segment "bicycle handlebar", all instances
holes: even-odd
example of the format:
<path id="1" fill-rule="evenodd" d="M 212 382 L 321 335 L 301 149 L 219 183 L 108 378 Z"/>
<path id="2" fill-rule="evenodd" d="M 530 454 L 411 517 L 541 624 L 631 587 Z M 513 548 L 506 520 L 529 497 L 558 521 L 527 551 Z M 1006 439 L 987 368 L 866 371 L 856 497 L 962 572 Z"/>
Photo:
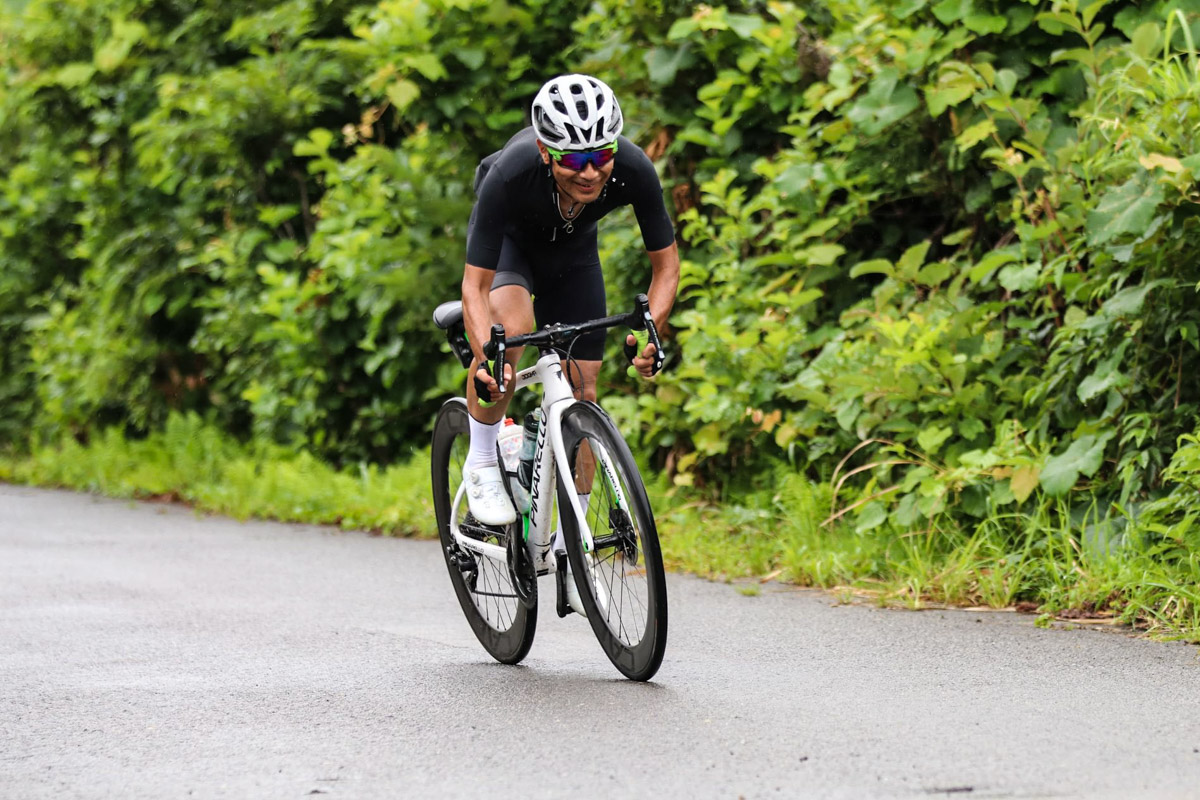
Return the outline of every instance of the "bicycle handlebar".
<path id="1" fill-rule="evenodd" d="M 647 330 L 650 344 L 655 346 L 654 365 L 654 374 L 661 370 L 665 359 L 659 334 L 651 315 L 647 296 L 643 293 L 636 296 L 632 312 L 574 324 L 554 323 L 532 333 L 506 338 L 502 324 L 495 324 L 492 328 L 490 341 L 483 345 L 484 357 L 491 362 L 491 372 L 496 379 L 501 395 L 506 391 L 503 368 L 505 350 L 510 347 L 537 346 L 540 350 L 568 345 L 576 338 L 585 333 L 624 325 L 633 330 Z"/>

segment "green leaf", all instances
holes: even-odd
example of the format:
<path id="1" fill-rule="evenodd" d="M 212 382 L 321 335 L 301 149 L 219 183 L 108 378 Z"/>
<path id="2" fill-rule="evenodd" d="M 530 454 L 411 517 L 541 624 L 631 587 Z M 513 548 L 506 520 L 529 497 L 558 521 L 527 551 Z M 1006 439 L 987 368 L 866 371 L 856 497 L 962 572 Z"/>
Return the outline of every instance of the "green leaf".
<path id="1" fill-rule="evenodd" d="M 73 88 L 85 85 L 91 81 L 96 71 L 96 67 L 89 63 L 72 63 L 55 70 L 50 77 L 50 82 L 66 88 Z"/>
<path id="2" fill-rule="evenodd" d="M 886 521 L 888 516 L 886 507 L 881 503 L 876 501 L 867 504 L 860 509 L 858 514 L 856 530 L 857 533 L 865 533 L 880 526 Z"/>
<path id="3" fill-rule="evenodd" d="M 932 8 L 935 16 L 941 23 L 948 26 L 960 20 L 973 13 L 974 7 L 972 0 L 944 0 Z"/>
<path id="4" fill-rule="evenodd" d="M 472 70 L 479 70 L 485 62 L 486 56 L 486 51 L 481 48 L 457 48 L 452 51 L 452 55 L 465 66 Z"/>
<path id="5" fill-rule="evenodd" d="M 1109 433 L 1101 436 L 1086 435 L 1074 441 L 1063 454 L 1049 457 L 1041 471 L 1040 484 L 1047 493 L 1054 496 L 1065 494 L 1075 485 L 1081 474 L 1088 477 L 1094 475 L 1103 462 L 1103 456 L 1106 445 L 1113 434 Z"/>
<path id="6" fill-rule="evenodd" d="M 1107 359 L 1098 364 L 1095 370 L 1081 382 L 1077 389 L 1077 396 L 1081 402 L 1086 403 L 1099 395 L 1107 392 L 1111 389 L 1124 385 L 1128 383 L 1128 377 L 1120 371 L 1119 359 Z"/>
<path id="7" fill-rule="evenodd" d="M 975 231 L 974 227 L 969 226 L 960 229 L 950 234 L 946 235 L 941 238 L 941 244 L 948 246 L 955 246 L 960 244 L 970 238 Z"/>
<path id="8" fill-rule="evenodd" d="M 133 47 L 149 35 L 148 27 L 139 22 L 129 22 L 122 20 L 115 20 L 113 24 L 112 36 L 96 51 L 94 59 L 95 65 L 101 72 L 110 73 L 123 64 L 128 57 Z"/>
<path id="9" fill-rule="evenodd" d="M 861 409 L 859 398 L 853 397 L 844 402 L 839 406 L 835 417 L 838 424 L 843 430 L 849 431 L 853 429 L 853 425 L 858 416 Z"/>
<path id="10" fill-rule="evenodd" d="M 420 89 L 415 83 L 406 79 L 400 79 L 390 84 L 387 89 L 387 96 L 397 111 L 402 111 L 414 102 L 420 95 Z"/>
<path id="11" fill-rule="evenodd" d="M 825 292 L 819 289 L 811 288 L 802 291 L 795 295 L 789 298 L 789 308 L 794 310 L 810 304 L 824 296 Z"/>
<path id="12" fill-rule="evenodd" d="M 1082 32 L 1081 23 L 1074 15 L 1066 12 L 1046 12 L 1038 14 L 1036 18 L 1040 27 L 1053 36 L 1060 36 L 1065 29 Z"/>
<path id="13" fill-rule="evenodd" d="M 1152 58 L 1156 53 L 1161 32 L 1159 25 L 1153 22 L 1146 22 L 1137 28 L 1131 38 L 1131 43 L 1134 53 L 1143 58 Z"/>
<path id="14" fill-rule="evenodd" d="M 936 454 L 942 444 L 954 433 L 951 427 L 930 426 L 922 429 L 918 434 L 917 440 L 919 445 L 924 453 L 931 456 Z"/>
<path id="15" fill-rule="evenodd" d="M 724 427 L 717 423 L 711 423 L 702 427 L 694 433 L 692 438 L 697 450 L 707 455 L 717 455 L 727 451 L 729 444 L 729 439 L 725 434 Z"/>
<path id="16" fill-rule="evenodd" d="M 963 18 L 962 22 L 967 29 L 980 34 L 990 34 L 1003 32 L 1008 23 L 1007 17 L 999 16 L 979 14 L 972 14 Z"/>
<path id="17" fill-rule="evenodd" d="M 932 241 L 926 240 L 910 247 L 906 250 L 897 262 L 896 267 L 897 275 L 904 279 L 911 280 L 915 279 L 920 268 L 924 262 Z"/>
<path id="18" fill-rule="evenodd" d="M 145 295 L 142 299 L 142 311 L 145 316 L 149 317 L 156 313 L 163 305 L 166 299 L 165 295 L 158 291 L 153 291 Z"/>
<path id="19" fill-rule="evenodd" d="M 680 19 L 673 23 L 667 34 L 667 39 L 672 41 L 685 38 L 699 30 L 699 22 L 694 16 Z"/>
<path id="20" fill-rule="evenodd" d="M 690 43 L 685 43 L 680 47 L 654 47 L 645 54 L 644 59 L 651 82 L 658 87 L 667 86 L 673 83 L 679 70 L 688 68 L 696 59 L 692 51 Z"/>
<path id="21" fill-rule="evenodd" d="M 1002 268 L 998 276 L 998 280 L 1001 286 L 1010 292 L 1021 292 L 1030 291 L 1038 287 L 1040 275 L 1040 265 L 1034 261 L 1023 265 L 1013 265 Z"/>
<path id="22" fill-rule="evenodd" d="M 1017 255 L 1009 250 L 996 250 L 983 257 L 969 272 L 968 277 L 974 283 L 979 283 L 999 267 L 1017 260 Z"/>
<path id="23" fill-rule="evenodd" d="M 1109 4 L 1110 0 L 1093 0 L 1090 4 L 1086 5 L 1082 13 L 1082 21 L 1085 28 L 1092 28 L 1095 17 L 1103 7 Z M 1105 27 L 1101 25 L 1100 28 Z"/>
<path id="24" fill-rule="evenodd" d="M 956 138 L 955 142 L 960 151 L 965 152 L 978 143 L 987 139 L 998 131 L 993 120 L 989 118 L 985 119 L 972 125 L 966 129 Z"/>
<path id="25" fill-rule="evenodd" d="M 1016 72 L 1010 69 L 1002 69 L 997 72 L 996 76 L 995 85 L 997 89 L 1007 96 L 1011 96 L 1016 87 L 1019 77 Z"/>
<path id="26" fill-rule="evenodd" d="M 1026 29 L 1033 22 L 1036 12 L 1034 9 L 1024 6 L 1013 6 L 1005 10 L 1005 14 L 1009 21 L 1007 32 L 1010 37 L 1020 33 Z"/>
<path id="27" fill-rule="evenodd" d="M 431 53 L 421 53 L 421 54 L 409 56 L 405 59 L 405 63 L 411 68 L 417 70 L 422 76 L 431 81 L 443 80 L 447 76 L 447 72 L 438 57 Z"/>
<path id="28" fill-rule="evenodd" d="M 928 4 L 928 0 L 899 0 L 891 7 L 891 12 L 896 19 L 903 20 L 924 8 Z"/>
<path id="29" fill-rule="evenodd" d="M 1058 63 L 1064 61 L 1073 61 L 1088 67 L 1095 67 L 1098 55 L 1088 48 L 1070 48 L 1054 51 L 1051 56 L 1051 63 Z"/>
<path id="30" fill-rule="evenodd" d="M 891 277 L 895 274 L 892 263 L 885 259 L 873 259 L 856 264 L 849 272 L 849 277 L 856 278 L 869 274 L 879 274 Z"/>
<path id="31" fill-rule="evenodd" d="M 311 130 L 308 139 L 297 142 L 293 149 L 296 156 L 326 156 L 334 140 L 334 134 L 327 129 L 317 128 Z"/>
<path id="32" fill-rule="evenodd" d="M 867 95 L 858 100 L 846 113 L 846 117 L 867 135 L 877 135 L 889 126 L 911 114 L 921 103 L 915 90 L 906 83 L 900 83 L 898 74 L 895 69 L 888 68 L 883 70 L 872 80 Z"/>
<path id="33" fill-rule="evenodd" d="M 1088 214 L 1086 228 L 1089 242 L 1096 245 L 1103 244 L 1125 234 L 1144 232 L 1151 222 L 1164 198 L 1162 186 L 1147 170 L 1139 169 L 1137 173 L 1123 184 L 1108 191 L 1099 201 L 1095 209 Z"/>
<path id="34" fill-rule="evenodd" d="M 1139 286 L 1125 288 L 1104 302 L 1100 313 L 1111 319 L 1134 317 L 1140 314 L 1146 298 L 1150 291 L 1165 282 L 1161 280 L 1147 282 Z"/>
<path id="35" fill-rule="evenodd" d="M 964 511 L 971 516 L 980 519 L 986 517 L 989 511 L 989 493 L 986 487 L 977 484 L 965 487 L 960 494 L 960 500 Z"/>
<path id="36" fill-rule="evenodd" d="M 926 90 L 925 99 L 931 116 L 938 117 L 948 108 L 957 105 L 972 96 L 975 91 L 974 85 L 966 82 L 962 82 Z"/>
<path id="37" fill-rule="evenodd" d="M 738 36 L 744 39 L 749 39 L 757 32 L 763 28 L 766 24 L 760 16 L 755 15 L 733 14 L 729 14 L 726 18 L 730 29 L 734 31 Z"/>
<path id="38" fill-rule="evenodd" d="M 928 287 L 934 287 L 939 286 L 947 280 L 953 273 L 953 268 L 951 264 L 945 261 L 939 261 L 928 265 L 920 269 L 916 277 L 916 282 L 920 285 Z"/>
<path id="39" fill-rule="evenodd" d="M 807 265 L 826 266 L 832 265 L 846 251 L 841 245 L 827 243 L 814 245 L 803 250 L 798 254 Z"/>

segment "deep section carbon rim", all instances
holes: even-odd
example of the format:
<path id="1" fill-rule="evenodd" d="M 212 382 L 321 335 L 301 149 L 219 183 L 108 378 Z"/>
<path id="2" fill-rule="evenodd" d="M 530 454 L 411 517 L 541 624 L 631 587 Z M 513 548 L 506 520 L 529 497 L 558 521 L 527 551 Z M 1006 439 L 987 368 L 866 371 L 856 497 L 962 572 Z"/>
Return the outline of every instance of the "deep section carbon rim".
<path id="1" fill-rule="evenodd" d="M 470 515 L 464 494 L 459 491 L 462 480 L 462 469 L 469 446 L 468 417 L 465 404 L 460 397 L 443 404 L 435 424 L 431 454 L 432 485 L 440 542 L 450 576 L 464 613 L 481 644 L 495 658 L 504 663 L 516 663 L 526 656 L 532 643 L 536 626 L 536 602 L 523 604 L 513 586 L 507 562 L 490 558 L 460 546 L 451 534 L 451 525 L 469 538 L 506 548 L 509 535 L 520 535 L 516 525 L 501 529 L 479 524 Z"/>
<path id="2" fill-rule="evenodd" d="M 577 403 L 563 414 L 563 433 L 573 485 L 567 479 L 560 483 L 560 507 L 565 509 L 568 499 L 564 492 L 572 490 L 586 499 L 585 519 L 594 539 L 594 551 L 585 553 L 577 524 L 569 513 L 562 514 L 573 573 L 593 630 L 615 666 L 628 677 L 645 681 L 657 671 L 665 651 L 667 624 L 667 605 L 665 579 L 654 520 L 640 476 L 626 444 L 607 415 L 594 404 Z"/>

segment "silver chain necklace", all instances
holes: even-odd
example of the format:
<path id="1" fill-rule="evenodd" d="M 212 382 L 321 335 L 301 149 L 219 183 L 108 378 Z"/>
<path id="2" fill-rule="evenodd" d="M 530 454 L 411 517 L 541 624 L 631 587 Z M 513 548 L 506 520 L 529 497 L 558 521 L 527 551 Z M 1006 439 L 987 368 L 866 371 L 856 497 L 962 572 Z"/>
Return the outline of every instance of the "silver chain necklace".
<path id="1" fill-rule="evenodd" d="M 557 189 L 554 192 L 554 204 L 564 224 L 563 228 L 567 234 L 573 233 L 573 220 L 577 217 L 576 207 L 577 203 L 573 200 L 565 215 L 562 209 L 559 193 Z"/>

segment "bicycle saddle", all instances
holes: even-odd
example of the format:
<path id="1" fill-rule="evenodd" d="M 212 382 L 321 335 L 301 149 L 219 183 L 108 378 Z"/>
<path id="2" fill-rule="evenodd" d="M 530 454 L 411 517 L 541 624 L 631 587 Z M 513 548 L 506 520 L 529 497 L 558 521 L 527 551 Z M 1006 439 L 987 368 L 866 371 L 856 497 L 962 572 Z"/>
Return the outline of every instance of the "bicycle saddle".
<path id="1" fill-rule="evenodd" d="M 441 329 L 446 330 L 462 322 L 463 315 L 462 302 L 460 301 L 451 301 L 443 303 L 436 308 L 433 314 L 433 319 L 436 325 Z"/>

